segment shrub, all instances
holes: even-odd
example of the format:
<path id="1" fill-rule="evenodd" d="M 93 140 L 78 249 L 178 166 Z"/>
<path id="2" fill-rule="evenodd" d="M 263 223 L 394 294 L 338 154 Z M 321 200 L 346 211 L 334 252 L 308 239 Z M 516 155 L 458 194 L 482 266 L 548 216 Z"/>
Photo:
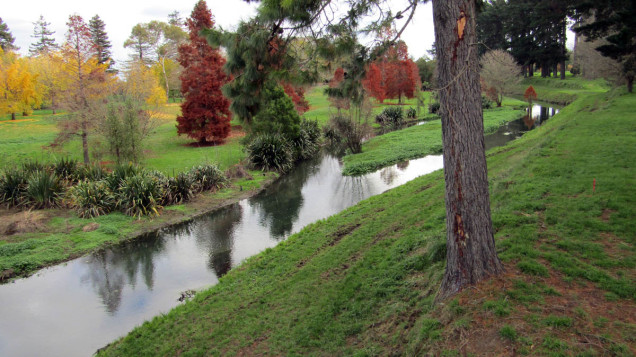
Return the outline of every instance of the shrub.
<path id="1" fill-rule="evenodd" d="M 68 158 L 62 158 L 56 162 L 53 166 L 53 171 L 59 178 L 71 181 L 76 180 L 78 175 L 79 167 L 77 160 Z"/>
<path id="2" fill-rule="evenodd" d="M 168 178 L 165 184 L 162 204 L 167 205 L 178 204 L 189 201 L 193 195 L 194 182 L 190 174 L 184 173 L 179 173 L 177 176 Z"/>
<path id="3" fill-rule="evenodd" d="M 27 176 L 24 170 L 20 169 L 9 169 L 0 176 L 0 203 L 5 204 L 9 207 L 19 205 L 23 198 L 27 187 Z"/>
<path id="4" fill-rule="evenodd" d="M 483 95 L 481 97 L 481 105 L 482 109 L 490 109 L 492 108 L 494 103 L 487 97 Z"/>
<path id="5" fill-rule="evenodd" d="M 28 160 L 22 163 L 22 170 L 28 175 L 32 174 L 36 172 L 46 171 L 48 168 L 46 165 L 36 160 Z"/>
<path id="6" fill-rule="evenodd" d="M 293 151 L 288 141 L 281 134 L 260 134 L 253 138 L 246 147 L 247 155 L 251 165 L 259 169 L 267 171 L 273 171 L 286 172 L 291 169 L 293 162 Z"/>
<path id="7" fill-rule="evenodd" d="M 253 135 L 278 133 L 290 139 L 294 140 L 299 136 L 301 119 L 295 108 L 294 103 L 290 97 L 285 92 L 282 86 L 270 83 L 268 83 L 263 90 L 263 104 L 261 109 L 253 119 L 252 132 Z"/>
<path id="8" fill-rule="evenodd" d="M 362 151 L 361 147 L 363 139 L 367 136 L 369 129 L 367 125 L 355 121 L 344 116 L 336 115 L 331 118 L 328 124 L 331 128 L 327 130 L 333 133 L 334 137 L 338 137 L 340 142 L 348 148 L 346 149 L 353 153 L 359 153 Z"/>
<path id="9" fill-rule="evenodd" d="M 318 152 L 320 141 L 321 132 L 317 121 L 314 121 L 303 119 L 300 125 L 300 134 L 297 139 L 293 141 L 295 152 L 295 159 L 307 159 L 314 156 Z"/>
<path id="10" fill-rule="evenodd" d="M 219 189 L 223 187 L 227 184 L 227 179 L 223 173 L 218 167 L 217 165 L 211 164 L 206 165 L 200 165 L 192 168 L 189 172 L 193 181 L 196 191 L 206 191 L 214 189 Z"/>
<path id="11" fill-rule="evenodd" d="M 121 208 L 125 214 L 135 217 L 139 217 L 149 215 L 159 215 L 159 210 L 162 208 L 159 203 L 162 196 L 162 188 L 157 179 L 145 173 L 138 173 L 138 174 L 124 178 L 117 192 L 117 206 Z"/>
<path id="12" fill-rule="evenodd" d="M 107 176 L 104 179 L 108 185 L 109 189 L 113 192 L 117 192 L 119 188 L 125 179 L 129 177 L 135 176 L 143 172 L 143 170 L 137 166 L 129 163 L 129 164 L 116 165 L 112 172 Z"/>
<path id="13" fill-rule="evenodd" d="M 433 114 L 437 114 L 439 111 L 440 107 L 440 103 L 439 102 L 435 102 L 429 105 L 429 113 Z"/>
<path id="14" fill-rule="evenodd" d="M 63 191 L 63 187 L 58 177 L 54 173 L 50 173 L 46 171 L 37 171 L 30 175 L 27 181 L 27 186 L 24 197 L 25 197 L 25 204 L 35 208 L 43 208 L 55 206 L 58 198 L 58 197 Z"/>
<path id="15" fill-rule="evenodd" d="M 417 116 L 417 110 L 415 108 L 411 107 L 409 107 L 406 113 L 406 117 L 410 119 L 415 119 Z"/>
<path id="16" fill-rule="evenodd" d="M 380 115 L 376 116 L 376 121 L 383 126 L 389 126 L 387 127 L 397 128 L 401 127 L 404 123 L 404 116 L 403 111 L 401 107 L 386 107 Z"/>
<path id="17" fill-rule="evenodd" d="M 96 164 L 97 165 L 89 165 L 81 166 L 77 171 L 77 176 L 78 180 L 98 181 L 103 179 L 108 175 L 100 165 Z"/>
<path id="18" fill-rule="evenodd" d="M 106 182 L 102 181 L 81 181 L 69 190 L 69 194 L 72 206 L 80 218 L 91 218 L 110 213 L 115 206 L 115 199 L 114 195 L 110 190 Z"/>

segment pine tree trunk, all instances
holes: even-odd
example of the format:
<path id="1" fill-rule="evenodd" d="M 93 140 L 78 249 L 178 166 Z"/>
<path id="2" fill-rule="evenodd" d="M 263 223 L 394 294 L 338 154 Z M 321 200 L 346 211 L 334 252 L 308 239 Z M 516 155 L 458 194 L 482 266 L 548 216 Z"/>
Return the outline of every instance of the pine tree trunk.
<path id="1" fill-rule="evenodd" d="M 475 21 L 475 0 L 433 0 L 433 9 L 438 61 L 438 74 L 440 109 L 443 136 L 444 170 L 446 189 L 447 264 L 445 274 L 437 297 L 438 301 L 446 299 L 468 286 L 503 272 L 503 267 L 496 253 L 491 219 L 483 129 L 479 77 L 479 64 L 476 44 Z"/>
<path id="2" fill-rule="evenodd" d="M 11 120 L 16 120 L 16 117 L 14 112 L 12 112 L 11 115 Z"/>
<path id="3" fill-rule="evenodd" d="M 531 77 L 531 79 L 534 75 L 534 63 L 531 63 L 529 66 L 529 77 Z"/>

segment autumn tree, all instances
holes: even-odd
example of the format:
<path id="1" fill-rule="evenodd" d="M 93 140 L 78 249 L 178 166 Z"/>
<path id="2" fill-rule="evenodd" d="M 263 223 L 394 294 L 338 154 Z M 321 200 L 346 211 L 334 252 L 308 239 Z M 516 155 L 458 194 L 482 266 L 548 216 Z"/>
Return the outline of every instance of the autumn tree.
<path id="1" fill-rule="evenodd" d="M 206 40 L 200 35 L 200 31 L 205 28 L 212 28 L 214 24 L 211 13 L 205 1 L 200 0 L 195 6 L 190 17 L 186 20 L 189 31 L 189 41 L 179 46 L 179 55 L 178 60 L 184 69 L 181 78 L 181 90 L 185 97 L 185 101 L 181 106 L 183 114 L 177 117 L 177 130 L 179 135 L 185 134 L 201 143 L 212 142 L 221 142 L 229 135 L 231 115 L 229 108 L 229 100 L 222 95 L 221 87 L 230 80 L 228 75 L 223 72 L 222 68 L 225 62 L 218 49 L 209 46 Z"/>
<path id="2" fill-rule="evenodd" d="M 44 17 L 41 14 L 39 20 L 34 23 L 34 33 L 31 37 L 35 39 L 35 42 L 30 46 L 29 51 L 32 56 L 36 56 L 42 54 L 47 54 L 54 50 L 58 48 L 52 35 L 56 32 L 49 29 L 50 23 L 45 21 Z"/>
<path id="3" fill-rule="evenodd" d="M 166 94 L 159 84 L 158 77 L 155 76 L 151 68 L 146 67 L 145 64 L 139 61 L 136 61 L 131 63 L 125 73 L 125 81 L 124 90 L 127 96 L 128 97 L 137 102 L 149 104 L 157 106 L 166 102 L 167 98 Z"/>
<path id="4" fill-rule="evenodd" d="M 54 146 L 77 135 L 81 138 L 84 163 L 88 164 L 90 160 L 89 155 L 88 136 L 95 128 L 95 123 L 100 116 L 100 109 L 104 99 L 108 94 L 108 87 L 110 83 L 110 77 L 106 72 L 106 65 L 98 63 L 92 38 L 89 27 L 79 15 L 71 15 L 67 23 L 68 29 L 65 42 L 62 47 L 62 75 L 68 85 L 61 96 L 62 107 L 69 112 L 69 119 L 61 123 L 60 132 L 54 144 Z"/>
<path id="5" fill-rule="evenodd" d="M 98 14 L 91 18 L 88 25 L 90 30 L 91 37 L 96 55 L 98 64 L 105 64 L 108 66 L 108 70 L 113 71 L 113 67 L 115 63 L 112 58 L 111 49 L 112 46 L 108 37 L 108 35 L 105 29 L 105 24 Z"/>
<path id="6" fill-rule="evenodd" d="M 387 98 L 385 84 L 383 80 L 383 74 L 379 67 L 377 63 L 371 63 L 367 70 L 366 76 L 363 80 L 362 83 L 365 89 L 369 95 L 377 99 L 381 104 Z"/>
<path id="7" fill-rule="evenodd" d="M 516 61 L 508 52 L 499 49 L 487 52 L 481 57 L 480 62 L 481 69 L 480 74 L 488 90 L 492 88 L 494 91 L 494 98 L 490 98 L 496 102 L 499 108 L 502 103 L 504 94 L 506 90 L 520 81 L 521 70 Z"/>
<path id="8" fill-rule="evenodd" d="M 328 96 L 328 100 L 330 101 L 331 105 L 337 109 L 338 115 L 340 114 L 342 109 L 348 110 L 350 106 L 349 100 L 347 98 L 343 98 L 338 96 Z M 344 70 L 342 67 L 338 67 L 335 71 L 332 78 L 329 82 L 329 87 L 332 89 L 338 88 L 344 79 Z"/>
<path id="9" fill-rule="evenodd" d="M 298 114 L 302 114 L 309 110 L 309 102 L 305 99 L 304 94 L 304 88 L 301 86 L 294 86 L 293 84 L 283 81 L 281 84 L 284 90 L 285 94 L 290 97 L 290 98 L 294 104 L 294 107 Z"/>
<path id="10" fill-rule="evenodd" d="M 60 105 L 60 99 L 62 94 L 67 88 L 66 76 L 63 71 L 63 63 L 60 51 L 54 51 L 31 59 L 31 66 L 33 73 L 37 74 L 37 79 L 42 95 L 43 104 L 51 108 L 54 115 Z"/>
<path id="11" fill-rule="evenodd" d="M 11 119 L 15 120 L 16 113 L 20 113 L 27 115 L 31 112 L 33 108 L 39 106 L 42 100 L 41 94 L 37 89 L 37 75 L 31 72 L 26 59 L 20 58 L 14 53 L 10 51 L 6 52 L 0 50 L 0 86 L 2 90 L 0 98 L 0 113 L 5 114 L 11 114 Z"/>

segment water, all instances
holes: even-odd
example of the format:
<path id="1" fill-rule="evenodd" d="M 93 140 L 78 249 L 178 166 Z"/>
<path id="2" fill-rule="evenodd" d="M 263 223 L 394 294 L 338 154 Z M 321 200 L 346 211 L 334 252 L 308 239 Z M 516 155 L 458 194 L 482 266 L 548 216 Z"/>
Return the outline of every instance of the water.
<path id="1" fill-rule="evenodd" d="M 529 114 L 522 118 L 507 123 L 502 126 L 495 132 L 486 136 L 485 139 L 485 146 L 487 151 L 491 148 L 505 145 L 508 142 L 517 138 L 521 137 L 524 133 L 542 125 L 547 120 L 559 112 L 559 109 L 552 107 L 535 104 Z"/>
<path id="2" fill-rule="evenodd" d="M 275 245 L 308 224 L 332 215 L 367 198 L 403 184 L 417 177 L 442 168 L 442 155 L 430 156 L 405 162 L 360 177 L 343 177 L 338 159 L 325 154 L 320 158 L 302 164 L 258 195 L 183 224 L 174 226 L 125 244 L 40 271 L 31 277 L 0 286 L 0 356 L 87 356 L 126 333 L 143 322 L 178 305 L 181 294 L 190 289 L 202 289 L 216 284 L 219 277 L 248 257 Z M 499 136 L 509 140 L 520 134 L 516 130 L 519 125 L 510 123 Z"/>

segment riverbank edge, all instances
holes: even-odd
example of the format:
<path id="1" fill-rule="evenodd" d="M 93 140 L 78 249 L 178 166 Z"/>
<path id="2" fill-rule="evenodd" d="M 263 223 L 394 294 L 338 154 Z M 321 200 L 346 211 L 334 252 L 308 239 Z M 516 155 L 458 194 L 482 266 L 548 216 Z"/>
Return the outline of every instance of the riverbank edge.
<path id="1" fill-rule="evenodd" d="M 16 279 L 27 278 L 45 269 L 97 252 L 128 242 L 133 241 L 150 233 L 178 224 L 189 222 L 199 217 L 259 194 L 282 176 L 272 172 L 262 173 L 265 178 L 259 182 L 257 187 L 245 191 L 239 183 L 245 180 L 234 180 L 226 190 L 230 190 L 230 197 L 218 198 L 220 191 L 200 193 L 190 201 L 178 206 L 183 206 L 185 210 L 176 210 L 169 206 L 165 208 L 159 217 L 151 218 L 144 218 L 137 221 L 142 223 L 141 228 L 120 236 L 114 241 L 105 242 L 93 248 L 71 253 L 67 258 L 43 263 L 36 268 L 16 273 L 11 269 L 0 271 L 0 286 Z M 0 207 L 0 211 L 8 212 L 15 211 Z M 66 214 L 73 210 L 67 209 L 61 209 Z M 45 234 L 54 232 L 41 231 L 40 233 Z M 92 220 L 86 219 L 87 224 L 91 224 Z"/>
<path id="2" fill-rule="evenodd" d="M 587 213 L 578 219 L 590 223 L 589 228 L 607 234 L 626 222 L 624 205 L 611 204 L 613 210 L 608 214 L 608 199 L 620 191 L 618 186 L 607 186 L 593 197 L 588 169 L 597 167 L 592 174 L 609 185 L 608 172 L 595 166 L 612 160 L 600 160 L 591 164 L 582 150 L 575 152 L 585 178 L 563 178 L 556 193 L 546 189 L 542 177 L 559 177 L 558 173 L 573 174 L 572 151 L 558 147 L 557 139 L 567 138 L 564 129 L 581 130 L 585 123 L 600 122 L 589 117 L 602 114 L 611 98 L 601 98 L 601 103 L 591 107 L 583 101 L 564 111 L 564 115 L 518 142 L 489 152 L 489 172 L 492 165 L 496 172 L 492 184 L 496 192 L 492 206 L 499 244 L 504 246 L 507 273 L 466 291 L 448 303 L 434 307 L 432 301 L 443 267 L 439 249 L 442 238 L 435 227 L 443 223 L 443 203 L 434 212 L 426 199 L 443 200 L 443 194 L 431 194 L 444 188 L 439 171 L 364 201 L 330 218 L 310 225 L 277 246 L 250 258 L 221 279 L 218 285 L 196 296 L 193 300 L 145 323 L 99 352 L 108 355 L 128 355 L 139 354 L 172 355 L 178 352 L 205 355 L 265 355 L 286 352 L 293 355 L 310 354 L 361 355 L 411 351 L 413 355 L 424 355 L 423 348 L 442 342 L 433 355 L 458 355 L 471 341 L 484 352 L 496 347 L 501 354 L 519 349 L 523 354 L 536 353 L 546 354 L 570 350 L 567 343 L 578 336 L 596 336 L 607 330 L 619 331 L 604 317 L 614 306 L 619 313 L 634 308 L 633 301 L 613 294 L 609 286 L 590 284 L 586 278 L 590 268 L 584 265 L 581 271 L 568 271 L 557 261 L 545 261 L 554 254 L 549 250 L 533 253 L 540 243 L 554 245 L 563 242 L 559 254 L 575 258 L 577 247 L 568 239 L 580 239 L 580 234 L 565 236 L 556 234 L 569 226 L 553 220 L 549 213 L 564 221 L 570 212 Z M 622 325 L 626 334 L 622 341 L 608 335 L 591 347 L 620 352 L 634 346 L 629 338 L 629 326 Z M 404 210 L 410 208 L 406 201 L 414 197 L 421 201 L 416 226 Z M 546 158 L 570 164 L 534 170 L 531 165 L 542 162 Z M 562 304 L 582 291 L 593 305 Z M 367 318 L 348 327 L 344 322 L 365 317 L 369 309 L 377 312 L 378 320 L 369 322 Z M 497 206 L 498 198 L 525 197 L 520 203 L 506 199 L 507 207 Z M 384 310 L 368 305 L 367 299 L 385 300 Z M 398 238 L 408 232 L 417 237 L 410 242 Z M 601 133 L 586 134 L 597 144 Z M 378 345 L 387 344 L 387 350 L 372 349 Z M 309 278 L 326 281 L 317 286 Z M 362 224 L 359 218 L 374 217 Z M 554 211 L 553 205 L 561 205 L 561 211 Z M 571 274 L 582 274 L 580 278 L 572 278 Z M 577 203 L 570 208 L 565 202 Z M 606 242 L 614 247 L 618 242 Z M 362 269 L 376 269 L 369 273 Z M 408 271 L 393 275 L 402 269 Z"/>

